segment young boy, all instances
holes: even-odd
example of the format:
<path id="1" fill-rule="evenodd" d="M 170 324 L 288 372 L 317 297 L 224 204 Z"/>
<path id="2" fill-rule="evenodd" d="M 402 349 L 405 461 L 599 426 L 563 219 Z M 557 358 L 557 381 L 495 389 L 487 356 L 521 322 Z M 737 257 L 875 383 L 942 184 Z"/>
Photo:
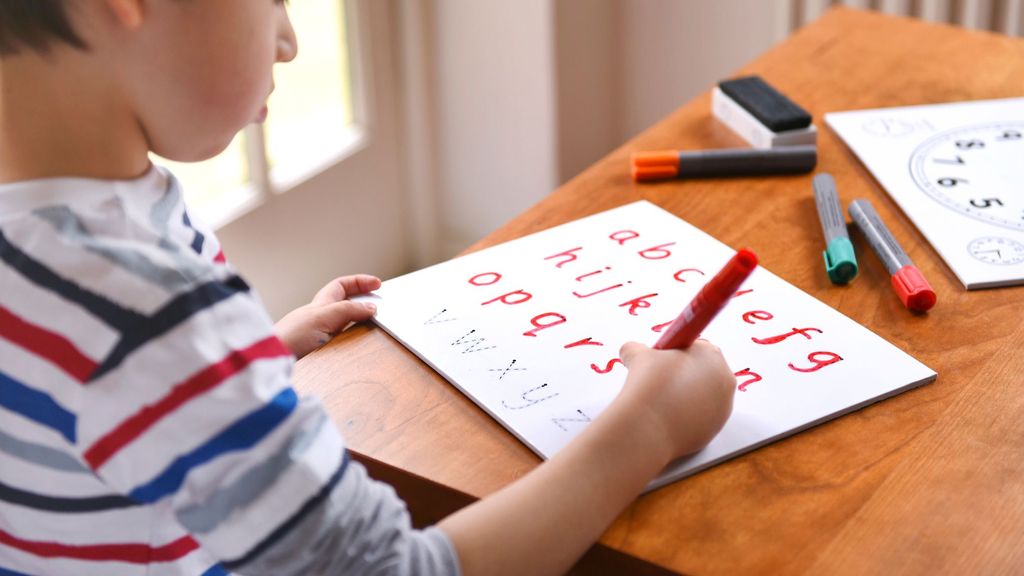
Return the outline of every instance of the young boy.
<path id="1" fill-rule="evenodd" d="M 174 160 L 195 162 L 217 154 L 246 123 L 264 117 L 273 64 L 293 59 L 297 43 L 281 0 L 3 0 L 0 4 L 0 574 L 351 574 L 372 573 L 557 574 L 565 571 L 669 460 L 702 448 L 722 427 L 730 412 L 735 381 L 717 349 L 702 340 L 687 351 L 656 351 L 632 342 L 621 349 L 629 377 L 618 399 L 569 446 L 518 482 L 427 529 L 412 530 L 405 508 L 390 488 L 368 478 L 360 465 L 349 460 L 338 432 L 316 400 L 297 398 L 288 381 L 292 363 L 349 322 L 368 319 L 374 310 L 346 299 L 380 286 L 371 276 L 342 277 L 329 284 L 308 304 L 273 325 L 247 285 L 225 264 L 214 235 L 192 224 L 173 176 L 148 162 L 149 151 Z"/>

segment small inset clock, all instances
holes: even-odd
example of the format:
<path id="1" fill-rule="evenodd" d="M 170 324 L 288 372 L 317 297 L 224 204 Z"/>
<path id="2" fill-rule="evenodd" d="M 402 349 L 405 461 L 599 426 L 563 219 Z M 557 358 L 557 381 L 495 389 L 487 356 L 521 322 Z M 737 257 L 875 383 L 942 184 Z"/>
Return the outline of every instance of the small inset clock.
<path id="1" fill-rule="evenodd" d="M 890 137 L 899 138 L 911 134 L 915 129 L 913 123 L 897 118 L 887 118 L 883 117 L 870 120 L 863 125 L 864 130 L 870 134 L 881 137 Z"/>
<path id="2" fill-rule="evenodd" d="M 1024 262 L 1024 243 L 1002 237 L 982 237 L 971 241 L 967 247 L 969 253 L 975 258 L 985 263 L 1001 265 L 1012 265 Z"/>
<path id="3" fill-rule="evenodd" d="M 913 180 L 928 196 L 953 210 L 981 221 L 1016 230 L 1024 230 L 1024 182 L 1020 178 L 1020 168 L 1024 161 L 1024 123 L 998 123 L 954 129 L 929 138 L 919 145 L 911 156 L 910 167 Z M 1010 174 L 1015 169 L 1017 176 Z"/>

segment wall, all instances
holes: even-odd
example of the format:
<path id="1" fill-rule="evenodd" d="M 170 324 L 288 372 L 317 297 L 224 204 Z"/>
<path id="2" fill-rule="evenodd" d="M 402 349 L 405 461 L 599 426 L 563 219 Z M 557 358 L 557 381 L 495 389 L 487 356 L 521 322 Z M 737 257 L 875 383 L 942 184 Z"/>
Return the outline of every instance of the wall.
<path id="1" fill-rule="evenodd" d="M 555 5 L 557 31 L 556 38 L 559 174 L 561 182 L 568 179 L 617 146 L 661 119 L 784 37 L 788 29 L 788 0 L 719 0 L 715 2 L 693 0 L 558 0 Z"/>
<path id="2" fill-rule="evenodd" d="M 620 142 L 622 92 L 619 88 L 622 62 L 621 53 L 622 38 L 619 29 L 618 18 L 620 10 L 614 0 L 559 0 L 554 3 L 555 36 L 554 41 L 554 71 L 556 84 L 558 177 L 559 183 L 566 181 L 612 149 Z"/>
<path id="3" fill-rule="evenodd" d="M 622 112 L 620 139 L 624 140 L 638 133 L 714 84 L 783 38 L 787 30 L 785 0 L 718 0 L 711 2 L 696 0 L 635 0 L 627 2 L 619 0 L 622 63 L 620 81 Z"/>
<path id="4" fill-rule="evenodd" d="M 652 124 L 785 36 L 788 25 L 788 0 L 749 1 L 743 0 L 522 0 L 515 2 L 468 0 L 435 0 L 435 87 L 437 114 L 441 257 L 448 257 L 489 233 L 633 135 Z"/>
<path id="5" fill-rule="evenodd" d="M 549 0 L 437 0 L 433 17 L 436 32 L 435 69 L 438 190 L 442 258 L 457 253 L 548 193 L 556 186 L 554 71 L 551 59 L 553 35 Z"/>

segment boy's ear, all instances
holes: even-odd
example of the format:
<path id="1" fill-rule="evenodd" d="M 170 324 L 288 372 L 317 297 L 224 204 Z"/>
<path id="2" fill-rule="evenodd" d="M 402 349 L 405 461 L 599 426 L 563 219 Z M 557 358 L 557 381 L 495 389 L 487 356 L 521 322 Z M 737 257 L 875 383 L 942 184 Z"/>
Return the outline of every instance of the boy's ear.
<path id="1" fill-rule="evenodd" d="M 142 0 L 106 0 L 107 4 L 117 19 L 120 24 L 130 29 L 136 29 L 141 25 L 143 18 L 143 13 Z"/>

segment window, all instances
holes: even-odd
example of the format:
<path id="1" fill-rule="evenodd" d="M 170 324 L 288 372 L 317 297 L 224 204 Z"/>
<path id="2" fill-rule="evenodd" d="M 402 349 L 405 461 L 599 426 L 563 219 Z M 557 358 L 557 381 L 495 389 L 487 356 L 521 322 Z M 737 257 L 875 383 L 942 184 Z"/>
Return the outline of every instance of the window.
<path id="1" fill-rule="evenodd" d="M 349 55 L 348 12 L 345 0 L 303 0 L 289 5 L 289 13 L 299 41 L 298 56 L 293 62 L 275 66 L 275 82 L 277 87 L 268 104 L 268 120 L 262 125 L 251 125 L 238 135 L 221 155 L 201 163 L 181 164 L 154 156 L 154 161 L 171 169 L 182 182 L 190 208 L 210 225 L 217 227 L 235 218 L 275 192 L 284 192 L 335 162 L 359 144 L 363 135 L 355 124 L 352 100 L 353 80 Z"/>
<path id="2" fill-rule="evenodd" d="M 265 125 L 267 160 L 277 184 L 287 184 L 312 167 L 333 160 L 339 151 L 339 141 L 350 137 L 353 118 L 344 4 L 336 0 L 304 0 L 291 4 L 293 24 L 300 39 L 299 57 L 291 63 L 278 67 L 276 74 L 278 88 L 272 96 L 269 105 L 270 114 Z"/>

